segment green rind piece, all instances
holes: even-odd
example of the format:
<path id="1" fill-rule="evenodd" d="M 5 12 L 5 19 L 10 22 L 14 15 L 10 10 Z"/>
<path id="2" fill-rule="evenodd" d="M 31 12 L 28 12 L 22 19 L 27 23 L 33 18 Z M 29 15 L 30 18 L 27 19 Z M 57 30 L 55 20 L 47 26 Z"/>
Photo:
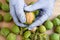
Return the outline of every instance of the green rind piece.
<path id="1" fill-rule="evenodd" d="M 3 11 L 9 12 L 10 9 L 8 4 L 2 4 L 1 8 L 2 8 Z"/>
<path id="2" fill-rule="evenodd" d="M 19 34 L 20 32 L 20 30 L 18 26 L 17 25 L 13 25 L 11 29 L 12 32 L 16 34 Z"/>
<path id="3" fill-rule="evenodd" d="M 53 19 L 52 21 L 54 25 L 55 26 L 59 26 L 60 24 L 60 20 L 57 18 Z"/>
<path id="4" fill-rule="evenodd" d="M 50 40 L 59 40 L 59 35 L 55 33 L 54 33 L 50 35 Z"/>
<path id="5" fill-rule="evenodd" d="M 16 35 L 12 33 L 11 33 L 7 36 L 7 40 L 16 40 Z"/>
<path id="6" fill-rule="evenodd" d="M 55 28 L 55 32 L 60 34 L 60 26 L 59 26 Z"/>
<path id="7" fill-rule="evenodd" d="M 10 32 L 11 31 L 7 28 L 1 28 L 1 30 L 0 34 L 6 37 Z"/>
<path id="8" fill-rule="evenodd" d="M 3 17 L 0 13 L 0 22 L 3 21 Z"/>
<path id="9" fill-rule="evenodd" d="M 6 13 L 4 16 L 4 21 L 6 22 L 10 22 L 12 19 L 12 15 L 11 17 L 10 13 Z"/>
<path id="10" fill-rule="evenodd" d="M 44 23 L 44 27 L 45 26 L 47 30 L 51 30 L 53 27 L 53 23 L 49 20 L 48 20 Z"/>
<path id="11" fill-rule="evenodd" d="M 30 31 L 26 31 L 24 34 L 24 38 L 29 38 L 31 34 L 31 32 Z"/>

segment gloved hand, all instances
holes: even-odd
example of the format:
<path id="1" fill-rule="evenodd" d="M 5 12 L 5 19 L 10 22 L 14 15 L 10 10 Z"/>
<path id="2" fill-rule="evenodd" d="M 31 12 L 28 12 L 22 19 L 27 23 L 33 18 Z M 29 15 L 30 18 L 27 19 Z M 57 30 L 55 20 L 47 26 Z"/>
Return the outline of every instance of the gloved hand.
<path id="1" fill-rule="evenodd" d="M 10 0 L 9 4 L 10 2 L 10 13 L 12 16 L 14 21 L 18 26 L 22 27 L 26 27 L 27 26 L 21 23 L 24 23 L 26 22 L 26 19 L 25 14 L 23 9 L 25 8 L 23 7 L 27 5 L 24 3 L 24 0 Z M 20 22 L 19 23 L 19 21 L 20 21 Z"/>
<path id="2" fill-rule="evenodd" d="M 38 0 L 35 4 L 28 6 L 24 8 L 26 12 L 27 11 L 34 11 L 38 9 L 42 9 L 41 13 L 38 14 L 41 15 L 37 17 L 34 23 L 33 23 L 27 28 L 30 30 L 34 29 L 33 28 L 43 24 L 52 14 L 54 6 L 55 0 Z"/>

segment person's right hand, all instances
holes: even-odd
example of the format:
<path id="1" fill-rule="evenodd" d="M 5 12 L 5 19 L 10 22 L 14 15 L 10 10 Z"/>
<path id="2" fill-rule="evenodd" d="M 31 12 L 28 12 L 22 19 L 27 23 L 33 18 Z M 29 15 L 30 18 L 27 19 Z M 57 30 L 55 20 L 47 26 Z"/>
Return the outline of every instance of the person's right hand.
<path id="1" fill-rule="evenodd" d="M 21 27 L 26 27 L 26 25 L 24 24 L 22 24 L 26 22 L 26 19 L 25 14 L 23 9 L 25 8 L 23 7 L 27 5 L 24 3 L 24 0 L 10 0 L 9 4 L 10 2 L 10 13 L 13 18 L 13 19 L 16 24 L 17 25 Z M 19 23 L 19 21 L 20 21 L 20 22 Z"/>
<path id="2" fill-rule="evenodd" d="M 50 16 L 52 16 L 53 11 L 55 3 L 55 0 L 38 0 L 37 2 L 32 5 L 26 6 L 25 9 L 24 7 L 25 11 L 34 11 L 39 9 L 40 11 L 38 15 L 40 16 L 37 16 L 37 17 L 33 23 L 27 28 L 30 30 L 31 30 L 38 26 L 42 25 Z"/>

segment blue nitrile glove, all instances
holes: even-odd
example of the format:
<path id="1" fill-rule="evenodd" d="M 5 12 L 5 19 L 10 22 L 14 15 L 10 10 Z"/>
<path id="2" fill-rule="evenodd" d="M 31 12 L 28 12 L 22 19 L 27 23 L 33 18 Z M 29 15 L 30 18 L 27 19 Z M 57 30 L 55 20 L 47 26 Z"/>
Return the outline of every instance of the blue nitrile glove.
<path id="1" fill-rule="evenodd" d="M 43 24 L 52 14 L 54 6 L 55 0 L 38 0 L 35 4 L 25 7 L 25 11 L 34 11 L 38 9 L 42 9 L 42 11 L 39 15 L 41 16 L 38 16 L 38 20 L 37 18 L 34 23 L 33 23 L 27 28 L 30 30 L 34 29 L 33 28 Z"/>
<path id="2" fill-rule="evenodd" d="M 21 26 L 21 27 L 26 27 L 26 25 L 24 24 L 21 24 L 26 22 L 25 14 L 23 9 L 24 9 L 24 6 L 26 6 L 26 4 L 24 3 L 24 0 L 10 0 L 10 13 L 12 16 L 15 23 L 17 24 L 18 26 Z M 19 21 L 18 21 L 19 18 Z M 19 22 L 19 21 L 21 21 Z M 20 23 L 21 22 L 21 23 Z"/>

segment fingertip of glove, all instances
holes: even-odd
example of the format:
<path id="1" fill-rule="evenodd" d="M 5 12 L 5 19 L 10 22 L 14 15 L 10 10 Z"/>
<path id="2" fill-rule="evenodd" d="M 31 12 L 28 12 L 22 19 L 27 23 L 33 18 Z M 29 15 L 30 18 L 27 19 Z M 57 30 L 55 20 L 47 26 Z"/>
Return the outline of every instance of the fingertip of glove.
<path id="1" fill-rule="evenodd" d="M 26 11 L 33 11 L 32 5 L 28 6 L 27 6 L 23 9 Z"/>
<path id="2" fill-rule="evenodd" d="M 28 27 L 28 30 L 32 30 L 33 28 L 32 27 Z"/>
<path id="3" fill-rule="evenodd" d="M 21 20 L 20 19 L 21 23 L 25 23 L 27 21 L 25 20 Z"/>

